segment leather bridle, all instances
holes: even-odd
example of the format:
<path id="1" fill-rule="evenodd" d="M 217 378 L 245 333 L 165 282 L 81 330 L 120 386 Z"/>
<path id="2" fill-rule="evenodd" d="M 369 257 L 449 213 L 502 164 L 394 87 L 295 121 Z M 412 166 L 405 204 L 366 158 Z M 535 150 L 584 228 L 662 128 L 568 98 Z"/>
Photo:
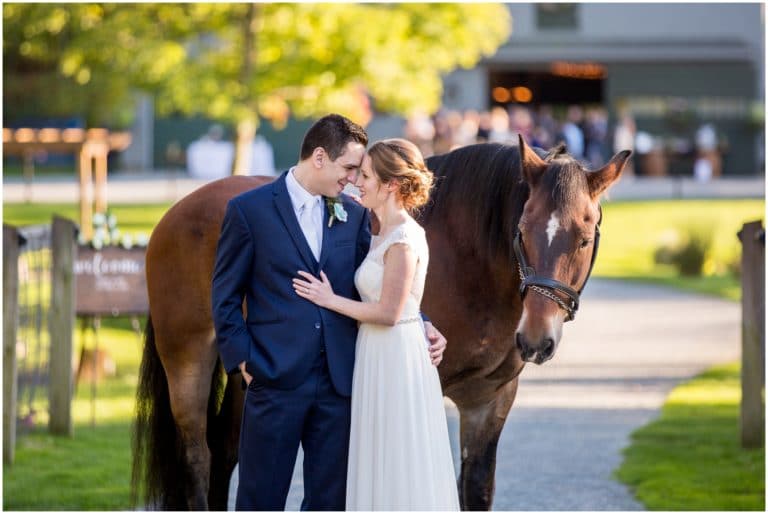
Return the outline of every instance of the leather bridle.
<path id="1" fill-rule="evenodd" d="M 599 212 L 599 218 L 595 226 L 594 246 L 588 273 L 581 288 L 577 291 L 557 280 L 536 275 L 534 268 L 528 265 L 525 255 L 520 228 L 518 226 L 513 243 L 513 248 L 518 265 L 521 282 L 519 291 L 522 300 L 526 294 L 528 288 L 555 302 L 568 313 L 565 321 L 573 320 L 579 307 L 579 298 L 591 274 L 597 255 L 600 237 L 600 226 L 602 219 L 602 209 L 598 204 Z M 562 297 L 555 292 L 563 293 L 567 298 Z"/>

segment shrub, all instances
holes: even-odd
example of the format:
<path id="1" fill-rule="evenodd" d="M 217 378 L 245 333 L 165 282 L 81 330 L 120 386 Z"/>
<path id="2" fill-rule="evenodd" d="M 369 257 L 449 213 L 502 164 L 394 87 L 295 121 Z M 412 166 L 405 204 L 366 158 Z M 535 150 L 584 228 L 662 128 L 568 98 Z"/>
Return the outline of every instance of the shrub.
<path id="1" fill-rule="evenodd" d="M 668 229 L 661 233 L 659 240 L 660 245 L 654 250 L 654 262 L 657 264 L 673 264 L 673 260 L 681 242 L 680 235 L 676 229 Z"/>
<path id="2" fill-rule="evenodd" d="M 689 236 L 687 240 L 673 256 L 672 261 L 682 276 L 701 276 L 707 253 L 711 245 L 711 236 L 700 232 L 694 232 L 689 234 Z"/>
<path id="3" fill-rule="evenodd" d="M 654 252 L 654 261 L 658 264 L 669 264 L 674 265 L 681 276 L 701 276 L 707 256 L 712 244 L 712 229 L 690 229 L 683 237 L 675 233 L 666 232 L 661 244 Z"/>

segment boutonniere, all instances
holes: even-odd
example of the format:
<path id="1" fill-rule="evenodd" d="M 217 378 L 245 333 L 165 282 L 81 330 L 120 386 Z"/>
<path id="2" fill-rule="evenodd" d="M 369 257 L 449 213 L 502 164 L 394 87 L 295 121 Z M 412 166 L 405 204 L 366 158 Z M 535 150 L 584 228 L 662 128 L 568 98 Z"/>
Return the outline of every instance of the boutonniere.
<path id="1" fill-rule="evenodd" d="M 328 210 L 329 216 L 328 227 L 331 227 L 335 219 L 337 219 L 342 222 L 346 222 L 348 217 L 340 198 L 338 197 L 333 198 L 325 197 L 326 206 Z"/>

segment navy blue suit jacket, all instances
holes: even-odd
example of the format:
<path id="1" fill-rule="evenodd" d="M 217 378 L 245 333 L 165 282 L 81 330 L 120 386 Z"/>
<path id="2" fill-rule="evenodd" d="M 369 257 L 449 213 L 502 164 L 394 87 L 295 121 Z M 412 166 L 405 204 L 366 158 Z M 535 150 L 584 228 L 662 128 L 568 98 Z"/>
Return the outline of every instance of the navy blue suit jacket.
<path id="1" fill-rule="evenodd" d="M 325 351 L 333 386 L 340 395 L 350 396 L 357 334 L 357 321 L 320 307 L 298 296 L 293 289 L 292 280 L 301 269 L 319 277 L 320 270 L 324 270 L 337 294 L 359 300 L 353 274 L 368 252 L 371 238 L 368 212 L 347 196 L 342 194 L 343 205 L 348 214 L 347 222 L 336 221 L 328 228 L 328 210 L 323 206 L 323 238 L 320 261 L 315 260 L 298 223 L 285 182 L 286 172 L 274 182 L 236 196 L 228 204 L 218 243 L 212 286 L 212 306 L 218 349 L 227 372 L 235 372 L 242 361 L 256 383 L 282 389 L 294 389 L 307 377 L 320 352 Z M 247 305 L 247 318 L 243 320 L 242 307 L 243 298 Z"/>

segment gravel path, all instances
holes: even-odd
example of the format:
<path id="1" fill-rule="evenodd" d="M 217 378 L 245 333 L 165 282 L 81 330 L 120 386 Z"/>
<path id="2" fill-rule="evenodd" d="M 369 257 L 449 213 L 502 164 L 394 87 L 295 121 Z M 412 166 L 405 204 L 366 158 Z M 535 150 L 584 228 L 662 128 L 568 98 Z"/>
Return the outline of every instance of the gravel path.
<path id="1" fill-rule="evenodd" d="M 586 288 L 576 321 L 566 324 L 563 340 L 553 360 L 541 366 L 530 365 L 523 371 L 517 398 L 501 436 L 498 449 L 494 511 L 634 511 L 643 509 L 626 488 L 613 478 L 613 472 L 622 463 L 621 450 L 628 445 L 630 432 L 655 418 L 669 391 L 677 385 L 712 365 L 738 359 L 740 355 L 740 307 L 738 303 L 656 287 L 594 278 Z M 302 499 L 301 450 L 285 510 L 298 510 Z M 449 401 L 446 405 L 455 459 L 458 454 L 458 425 L 455 409 Z M 233 476 L 230 504 L 233 509 L 237 472 Z"/>
<path id="2" fill-rule="evenodd" d="M 651 286 L 596 279 L 587 286 L 577 320 L 566 325 L 564 337 L 556 357 L 544 366 L 528 368 L 523 372 L 517 398 L 500 439 L 494 510 L 642 510 L 642 505 L 633 498 L 625 487 L 613 479 L 612 473 L 622 463 L 621 450 L 628 445 L 630 432 L 654 419 L 672 387 L 715 364 L 738 359 L 740 355 L 740 304 Z"/>

